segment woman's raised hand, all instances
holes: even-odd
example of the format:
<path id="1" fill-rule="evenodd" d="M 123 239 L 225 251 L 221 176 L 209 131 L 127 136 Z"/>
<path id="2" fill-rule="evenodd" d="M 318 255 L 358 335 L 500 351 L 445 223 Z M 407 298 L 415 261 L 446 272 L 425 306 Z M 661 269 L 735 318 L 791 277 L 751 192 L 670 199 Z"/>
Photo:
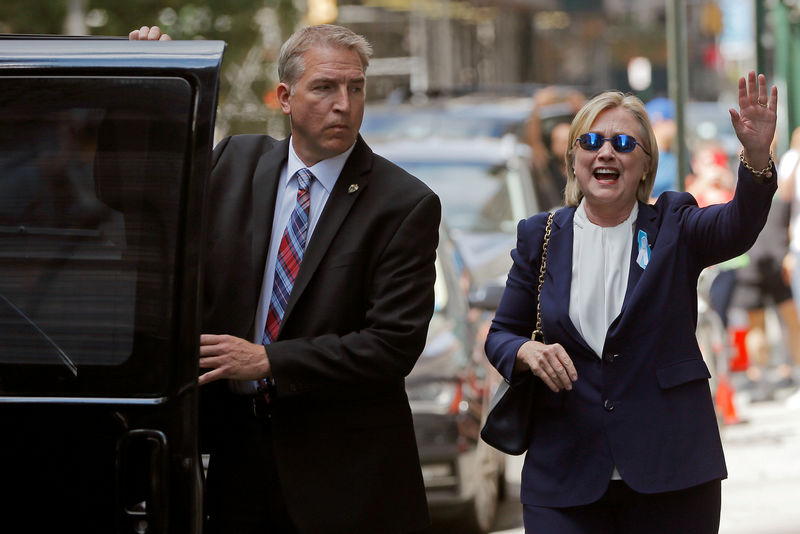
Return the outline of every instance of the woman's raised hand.
<path id="1" fill-rule="evenodd" d="M 765 76 L 751 71 L 746 78 L 741 76 L 738 85 L 738 102 L 740 108 L 738 112 L 732 107 L 730 111 L 732 123 L 737 136 L 744 150 L 744 157 L 752 167 L 759 170 L 768 166 L 770 154 L 770 148 L 775 134 L 777 115 L 777 89 L 773 84 L 768 95 Z"/>

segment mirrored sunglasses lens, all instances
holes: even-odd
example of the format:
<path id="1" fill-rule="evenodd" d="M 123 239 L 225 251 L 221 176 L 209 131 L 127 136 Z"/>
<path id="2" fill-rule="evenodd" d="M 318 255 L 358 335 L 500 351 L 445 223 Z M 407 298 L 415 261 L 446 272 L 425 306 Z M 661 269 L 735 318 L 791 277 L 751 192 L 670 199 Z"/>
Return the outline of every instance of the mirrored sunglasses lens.
<path id="1" fill-rule="evenodd" d="M 581 147 L 586 150 L 598 150 L 602 144 L 602 140 L 598 134 L 591 133 L 587 133 L 579 136 L 579 143 Z"/>
<path id="2" fill-rule="evenodd" d="M 612 141 L 612 147 L 619 152 L 625 153 L 630 152 L 634 150 L 636 145 L 636 140 L 631 136 L 623 134 L 613 136 Z"/>

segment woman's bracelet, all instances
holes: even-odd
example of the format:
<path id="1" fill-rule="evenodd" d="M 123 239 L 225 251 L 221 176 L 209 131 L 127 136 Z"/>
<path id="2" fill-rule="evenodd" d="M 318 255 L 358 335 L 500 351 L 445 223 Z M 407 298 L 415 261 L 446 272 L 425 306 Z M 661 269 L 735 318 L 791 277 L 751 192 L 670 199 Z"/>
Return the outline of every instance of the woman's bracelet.
<path id="1" fill-rule="evenodd" d="M 773 155 L 770 152 L 769 156 L 769 160 L 767 166 L 761 170 L 757 170 L 752 167 L 749 162 L 745 159 L 744 154 L 744 149 L 740 153 L 740 160 L 743 166 L 751 173 L 757 178 L 762 180 L 772 178 L 773 175 L 772 170 L 774 163 Z"/>

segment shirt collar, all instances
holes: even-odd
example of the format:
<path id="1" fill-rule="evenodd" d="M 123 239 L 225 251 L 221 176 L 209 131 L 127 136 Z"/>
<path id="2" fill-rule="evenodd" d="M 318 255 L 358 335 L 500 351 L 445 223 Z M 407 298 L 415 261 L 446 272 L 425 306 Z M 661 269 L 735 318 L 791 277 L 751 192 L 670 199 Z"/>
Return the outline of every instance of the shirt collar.
<path id="1" fill-rule="evenodd" d="M 582 198 L 576 210 L 573 221 L 575 225 L 580 228 L 589 227 L 595 227 L 600 228 L 600 227 L 591 222 L 585 212 L 584 199 Z M 615 228 L 624 225 L 633 225 L 637 218 L 638 214 L 638 202 L 635 202 L 628 218 Z"/>
<path id="2" fill-rule="evenodd" d="M 311 167 L 307 167 L 298 156 L 293 148 L 293 144 L 290 138 L 286 178 L 286 184 L 288 184 L 290 179 L 300 169 L 307 168 L 313 174 L 315 178 L 325 189 L 328 194 L 330 194 L 348 158 L 354 149 L 355 143 L 348 149 L 344 152 L 336 156 L 321 161 Z"/>

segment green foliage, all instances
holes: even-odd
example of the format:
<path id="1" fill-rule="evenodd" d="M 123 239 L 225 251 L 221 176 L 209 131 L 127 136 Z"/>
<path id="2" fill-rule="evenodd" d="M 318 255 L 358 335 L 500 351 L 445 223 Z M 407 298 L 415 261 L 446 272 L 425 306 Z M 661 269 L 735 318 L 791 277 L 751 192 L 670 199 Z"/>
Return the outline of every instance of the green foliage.
<path id="1" fill-rule="evenodd" d="M 123 36 L 143 25 L 157 25 L 174 39 L 199 39 L 222 40 L 227 43 L 220 87 L 220 111 L 218 125 L 224 126 L 223 130 L 240 130 L 263 131 L 265 121 L 277 115 L 280 123 L 280 112 L 268 112 L 262 103 L 265 93 L 272 91 L 276 83 L 274 63 L 280 45 L 294 30 L 299 16 L 292 0 L 0 0 L 0 33 L 63 34 L 70 5 L 78 4 L 85 14 L 88 33 L 96 35 Z M 252 118 L 254 125 L 241 124 Z"/>
<path id="2" fill-rule="evenodd" d="M 62 34 L 64 21 L 67 11 L 67 2 L 64 0 L 57 2 L 22 0 L 1 0 L 0 5 L 0 32 L 5 33 L 50 34 Z"/>
<path id="3" fill-rule="evenodd" d="M 108 21 L 103 27 L 97 28 L 93 33 L 109 35 L 126 35 L 131 30 L 143 25 L 157 25 L 174 39 L 206 39 L 223 40 L 227 42 L 226 57 L 238 62 L 246 52 L 260 40 L 259 28 L 253 20 L 260 9 L 265 7 L 278 8 L 281 0 L 165 0 L 140 0 L 136 2 L 121 2 L 117 0 L 88 0 L 87 12 L 93 9 L 102 9 L 108 13 Z"/>

